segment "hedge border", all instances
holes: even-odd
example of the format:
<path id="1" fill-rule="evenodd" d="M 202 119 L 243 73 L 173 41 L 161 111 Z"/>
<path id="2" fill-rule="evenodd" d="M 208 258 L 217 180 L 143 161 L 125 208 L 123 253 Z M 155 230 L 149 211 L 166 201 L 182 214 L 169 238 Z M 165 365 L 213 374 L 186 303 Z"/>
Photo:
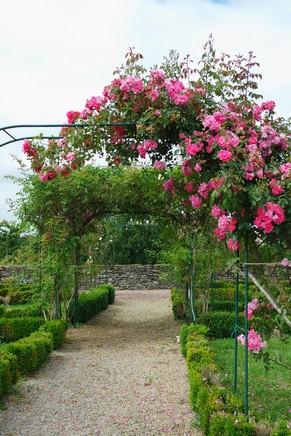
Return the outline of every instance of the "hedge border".
<path id="1" fill-rule="evenodd" d="M 45 323 L 44 318 L 36 317 L 30 317 L 10 318 L 2 317 L 0 320 L 0 338 L 2 342 L 14 342 L 18 340 L 28 336 L 35 331 L 39 329 L 41 325 Z"/>
<path id="2" fill-rule="evenodd" d="M 92 290 L 80 294 L 76 310 L 76 322 L 80 323 L 84 323 L 88 321 L 99 313 L 107 308 L 109 304 L 113 304 L 115 300 L 115 290 L 113 286 L 108 284 L 103 284 Z M 70 316 L 71 322 L 74 318 L 73 309 L 73 305 L 71 305 L 70 310 Z"/>
<path id="3" fill-rule="evenodd" d="M 187 325 L 183 324 L 180 330 L 180 337 L 181 351 L 186 359 L 188 371 L 188 377 L 190 388 L 190 401 L 192 408 L 196 413 L 198 417 L 200 426 L 203 432 L 207 436 L 255 436 L 257 434 L 257 427 L 254 422 L 249 422 L 243 414 L 243 408 L 242 401 L 227 388 L 220 385 L 219 380 L 219 371 L 215 359 L 215 355 L 206 336 L 208 328 L 204 325 L 194 324 Z M 270 436 L 287 436 L 290 434 L 285 423 L 279 422 L 271 432 Z"/>
<path id="4" fill-rule="evenodd" d="M 53 320 L 44 323 L 39 330 L 33 333 L 29 336 L 3 346 L 0 353 L 0 398 L 11 390 L 12 386 L 16 383 L 20 376 L 26 375 L 38 368 L 47 360 L 48 356 L 53 349 L 61 346 L 65 338 L 65 332 L 68 324 L 62 320 Z"/>

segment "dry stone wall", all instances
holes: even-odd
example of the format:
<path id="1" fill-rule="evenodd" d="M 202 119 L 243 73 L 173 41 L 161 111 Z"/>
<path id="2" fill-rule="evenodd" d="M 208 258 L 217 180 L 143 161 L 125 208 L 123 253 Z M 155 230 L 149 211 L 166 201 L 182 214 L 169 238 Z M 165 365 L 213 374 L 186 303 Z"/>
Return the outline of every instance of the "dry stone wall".
<path id="1" fill-rule="evenodd" d="M 134 264 L 130 265 L 98 265 L 90 266 L 90 265 L 82 270 L 80 285 L 81 289 L 89 289 L 100 284 L 107 283 L 112 283 L 117 289 L 163 289 L 171 287 L 171 284 L 167 282 L 163 276 L 169 269 L 169 265 L 145 265 Z M 12 266 L 0 266 L 0 282 L 6 278 L 13 277 L 18 277 L 24 282 L 31 282 L 32 274 L 33 269 L 23 266 Z"/>
<path id="2" fill-rule="evenodd" d="M 100 267 L 100 272 L 92 274 L 90 271 L 82 273 L 81 286 L 84 289 L 89 288 L 104 283 L 111 283 L 118 289 L 163 289 L 172 286 L 163 277 L 170 267 L 166 265 L 145 265 L 133 264 L 131 265 L 109 265 Z"/>

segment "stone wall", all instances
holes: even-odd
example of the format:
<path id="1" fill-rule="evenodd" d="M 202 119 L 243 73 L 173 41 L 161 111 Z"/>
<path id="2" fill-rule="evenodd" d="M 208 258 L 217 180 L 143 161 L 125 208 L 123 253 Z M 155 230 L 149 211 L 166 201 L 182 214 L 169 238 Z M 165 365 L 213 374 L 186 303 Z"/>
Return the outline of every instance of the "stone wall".
<path id="1" fill-rule="evenodd" d="M 23 282 L 29 282 L 32 280 L 33 274 L 35 267 L 14 265 L 2 266 L 0 264 L 0 282 L 8 278 L 12 278 L 15 277 L 22 281 Z"/>
<path id="2" fill-rule="evenodd" d="M 133 264 L 131 265 L 109 265 L 100 267 L 100 272 L 93 273 L 89 270 L 83 272 L 81 282 L 81 288 L 86 289 L 104 283 L 112 283 L 117 289 L 163 289 L 172 286 L 163 279 L 163 276 L 169 267 L 166 265 L 145 265 Z"/>
<path id="3" fill-rule="evenodd" d="M 83 269 L 82 269 L 80 285 L 81 289 L 89 289 L 103 283 L 112 283 L 117 289 L 161 289 L 170 287 L 171 285 L 164 280 L 161 276 L 170 268 L 166 265 L 145 265 L 133 264 L 131 265 L 99 265 L 89 266 Z M 24 266 L 13 266 L 0 266 L 0 281 L 9 277 L 17 277 L 24 282 L 30 282 L 32 277 L 33 268 Z"/>

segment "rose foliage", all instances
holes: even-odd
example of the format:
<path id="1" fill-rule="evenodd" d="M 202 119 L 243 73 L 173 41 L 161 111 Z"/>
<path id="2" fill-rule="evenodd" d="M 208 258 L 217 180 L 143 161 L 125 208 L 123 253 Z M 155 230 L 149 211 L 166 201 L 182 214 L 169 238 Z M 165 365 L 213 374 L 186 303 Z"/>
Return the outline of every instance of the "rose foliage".
<path id="1" fill-rule="evenodd" d="M 131 49 L 126 57 L 126 63 L 114 72 L 115 77 L 104 89 L 101 95 L 89 97 L 81 110 L 71 110 L 67 113 L 68 125 L 60 131 L 61 139 L 44 142 L 40 137 L 23 143 L 23 150 L 42 182 L 47 182 L 58 177 L 65 177 L 97 156 L 104 155 L 110 165 L 129 164 L 136 161 L 151 165 L 158 171 L 164 172 L 167 166 L 179 167 L 180 177 L 165 177 L 163 189 L 169 193 L 169 198 L 178 198 L 185 209 L 200 211 L 206 208 L 216 224 L 214 232 L 217 239 L 226 242 L 229 249 L 235 251 L 239 249 L 239 241 L 249 235 L 263 239 L 268 236 L 277 236 L 285 232 L 290 215 L 289 195 L 291 171 L 290 152 L 290 129 L 287 121 L 275 115 L 275 101 L 262 101 L 260 94 L 256 94 L 257 80 L 261 78 L 257 71 L 258 65 L 252 52 L 246 58 L 240 55 L 232 59 L 227 55 L 217 56 L 211 38 L 205 45 L 201 61 L 196 69 L 192 69 L 192 63 L 188 56 L 182 62 L 173 50 L 161 65 L 148 70 L 140 64 L 142 56 Z"/>

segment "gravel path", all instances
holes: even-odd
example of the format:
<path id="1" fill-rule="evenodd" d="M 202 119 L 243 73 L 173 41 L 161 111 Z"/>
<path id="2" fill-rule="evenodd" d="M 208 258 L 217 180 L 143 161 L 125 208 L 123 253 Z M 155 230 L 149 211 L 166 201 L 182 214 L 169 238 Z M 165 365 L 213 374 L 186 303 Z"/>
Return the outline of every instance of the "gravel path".
<path id="1" fill-rule="evenodd" d="M 47 363 L 31 377 L 17 387 L 16 392 L 8 397 L 4 410 L 0 411 L 0 434 L 7 436 L 17 435 L 38 436 L 60 435 L 65 436 L 83 435 L 117 436 L 121 435 L 154 436 L 162 434 L 179 435 L 199 435 L 198 431 L 191 427 L 193 416 L 188 403 L 188 387 L 185 362 L 180 353 L 176 338 L 179 327 L 172 317 L 168 290 L 156 291 L 117 291 L 116 304 L 100 314 L 88 324 L 76 329 L 69 329 L 66 343 L 61 349 L 52 353 Z"/>

